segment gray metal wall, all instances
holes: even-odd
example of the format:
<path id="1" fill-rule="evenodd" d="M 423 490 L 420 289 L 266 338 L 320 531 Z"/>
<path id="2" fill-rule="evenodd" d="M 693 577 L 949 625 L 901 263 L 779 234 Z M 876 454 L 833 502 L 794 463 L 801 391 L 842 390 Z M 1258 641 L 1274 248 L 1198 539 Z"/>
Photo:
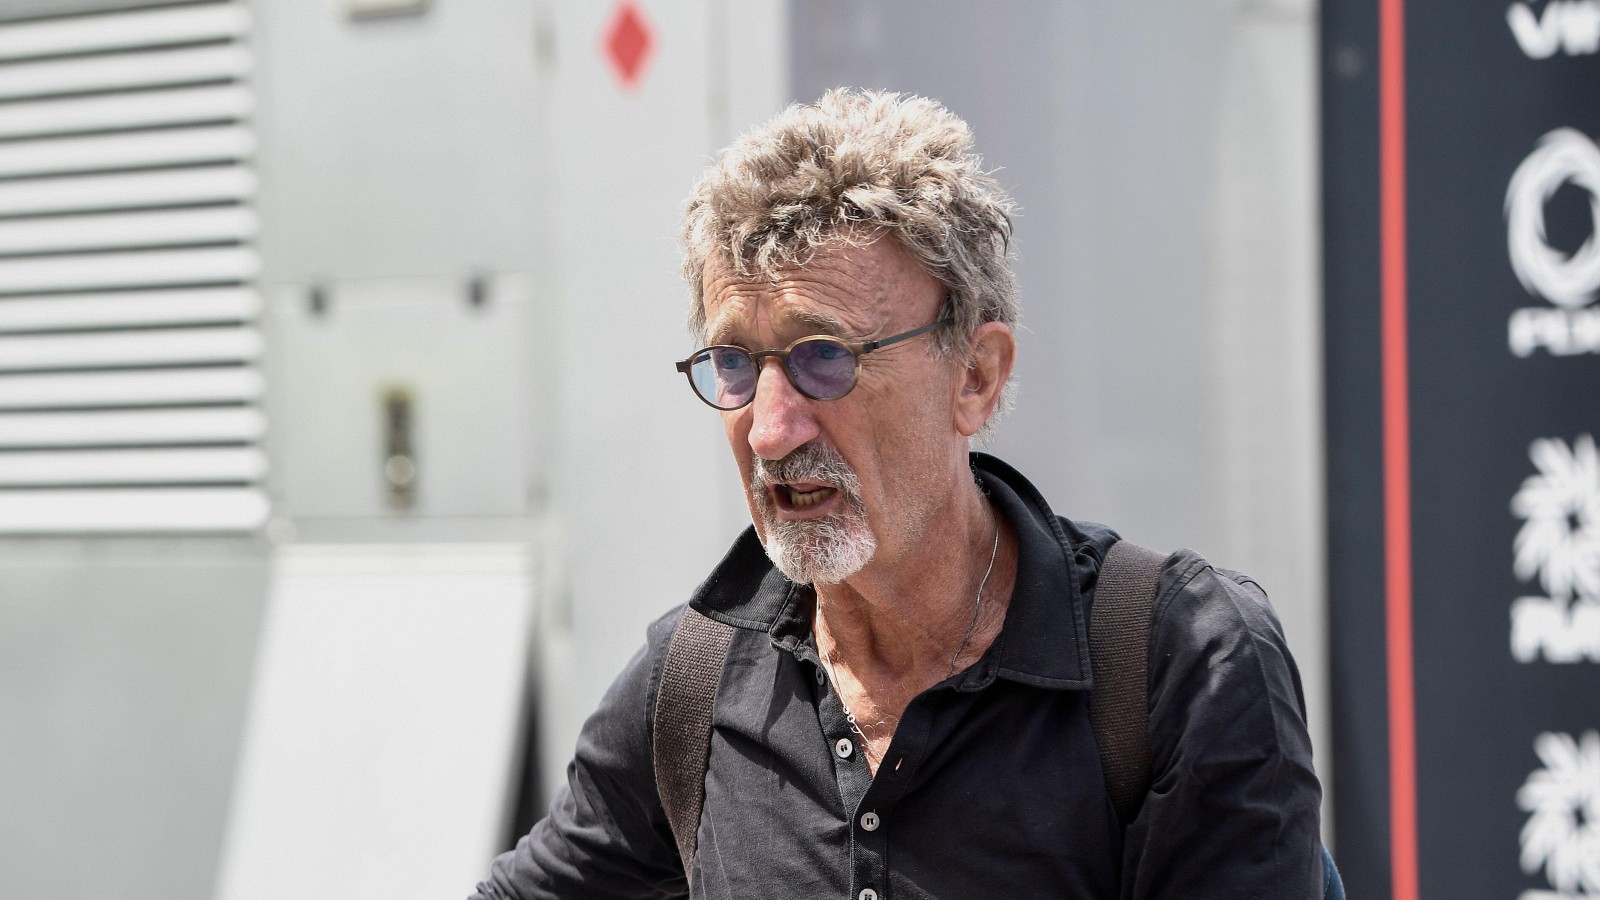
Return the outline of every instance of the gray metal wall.
<path id="1" fill-rule="evenodd" d="M 0 897 L 145 898 L 209 896 L 231 786 L 267 576 L 262 548 L 229 540 L 0 540 L 0 763 Z"/>

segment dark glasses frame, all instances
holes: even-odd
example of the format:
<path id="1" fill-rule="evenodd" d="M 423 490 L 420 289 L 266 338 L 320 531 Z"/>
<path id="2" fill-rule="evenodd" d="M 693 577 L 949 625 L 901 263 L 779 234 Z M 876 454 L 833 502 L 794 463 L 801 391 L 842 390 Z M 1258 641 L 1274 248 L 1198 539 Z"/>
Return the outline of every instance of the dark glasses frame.
<path id="1" fill-rule="evenodd" d="M 808 398 L 820 401 L 841 399 L 852 391 L 859 380 L 862 356 L 875 350 L 929 333 L 952 324 L 955 319 L 947 317 L 928 325 L 880 339 L 857 342 L 850 342 L 831 335 L 813 335 L 799 338 L 784 348 L 752 351 L 736 345 L 710 345 L 697 350 L 685 359 L 675 363 L 676 370 L 684 374 L 696 396 L 712 408 L 724 411 L 738 410 L 754 401 L 754 390 L 749 399 L 736 406 L 721 406 L 702 394 L 696 385 L 692 371 L 694 361 L 713 350 L 729 350 L 742 354 L 749 359 L 757 380 L 765 357 L 777 357 L 784 375 L 795 389 Z M 852 354 L 854 365 L 849 388 L 836 397 L 818 397 L 801 386 L 789 365 L 790 354 L 804 343 L 823 341 L 844 347 Z"/>

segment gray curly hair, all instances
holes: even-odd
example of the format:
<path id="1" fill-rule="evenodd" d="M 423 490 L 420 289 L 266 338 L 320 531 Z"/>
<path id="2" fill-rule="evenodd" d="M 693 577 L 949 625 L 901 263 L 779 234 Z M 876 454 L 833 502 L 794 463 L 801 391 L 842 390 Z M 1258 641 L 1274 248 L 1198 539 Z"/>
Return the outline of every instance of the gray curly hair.
<path id="1" fill-rule="evenodd" d="M 1020 312 L 1009 256 L 1013 202 L 997 181 L 983 171 L 967 124 L 935 101 L 912 95 L 834 88 L 812 105 L 792 105 L 727 148 L 691 193 L 683 224 L 684 273 L 692 292 L 690 327 L 699 336 L 706 326 L 703 279 L 708 265 L 718 265 L 743 277 L 776 279 L 782 270 L 803 266 L 818 249 L 838 242 L 867 242 L 888 234 L 929 274 L 947 287 L 941 317 L 952 317 L 955 326 L 938 332 L 938 350 L 947 358 L 964 358 L 972 331 L 989 320 L 1015 327 Z M 1011 387 L 1002 394 L 1001 410 L 1009 406 Z"/>

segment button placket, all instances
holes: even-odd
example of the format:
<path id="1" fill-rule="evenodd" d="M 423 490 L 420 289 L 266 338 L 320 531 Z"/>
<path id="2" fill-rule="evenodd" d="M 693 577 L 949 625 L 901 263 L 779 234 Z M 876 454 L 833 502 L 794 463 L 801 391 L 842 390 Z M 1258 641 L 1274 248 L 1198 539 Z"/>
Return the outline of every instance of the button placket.
<path id="1" fill-rule="evenodd" d="M 859 827 L 864 802 L 873 785 L 873 775 L 867 763 L 864 749 L 850 725 L 845 709 L 824 669 L 818 664 L 812 678 L 817 681 L 816 712 L 827 752 L 834 756 L 833 767 L 844 819 L 849 826 L 849 867 L 852 873 L 850 898 L 883 900 L 887 874 L 882 845 L 882 831 L 875 835 Z"/>
<path id="2" fill-rule="evenodd" d="M 890 746 L 875 777 L 868 775 L 867 790 L 860 795 L 853 807 L 854 822 L 851 831 L 851 859 L 854 892 L 851 896 L 859 899 L 867 891 L 882 900 L 889 880 L 887 853 L 888 832 L 887 817 L 894 814 L 894 807 L 912 786 L 912 781 L 932 736 L 933 714 L 935 709 L 953 699 L 940 692 L 921 695 L 913 699 L 903 714 Z M 865 769 L 863 754 L 857 753 L 860 768 Z"/>

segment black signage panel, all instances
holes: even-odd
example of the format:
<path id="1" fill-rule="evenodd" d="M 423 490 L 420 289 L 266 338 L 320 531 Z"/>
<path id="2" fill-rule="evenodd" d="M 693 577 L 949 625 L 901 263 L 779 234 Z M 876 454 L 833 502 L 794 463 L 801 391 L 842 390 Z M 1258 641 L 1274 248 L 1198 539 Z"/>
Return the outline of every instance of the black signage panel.
<path id="1" fill-rule="evenodd" d="M 1336 848 L 1352 897 L 1549 899 L 1600 898 L 1600 452 L 1600 36 L 1600 0 L 1540 0 L 1510 3 L 1330 2 L 1323 12 L 1330 609 L 1333 650 Z"/>

